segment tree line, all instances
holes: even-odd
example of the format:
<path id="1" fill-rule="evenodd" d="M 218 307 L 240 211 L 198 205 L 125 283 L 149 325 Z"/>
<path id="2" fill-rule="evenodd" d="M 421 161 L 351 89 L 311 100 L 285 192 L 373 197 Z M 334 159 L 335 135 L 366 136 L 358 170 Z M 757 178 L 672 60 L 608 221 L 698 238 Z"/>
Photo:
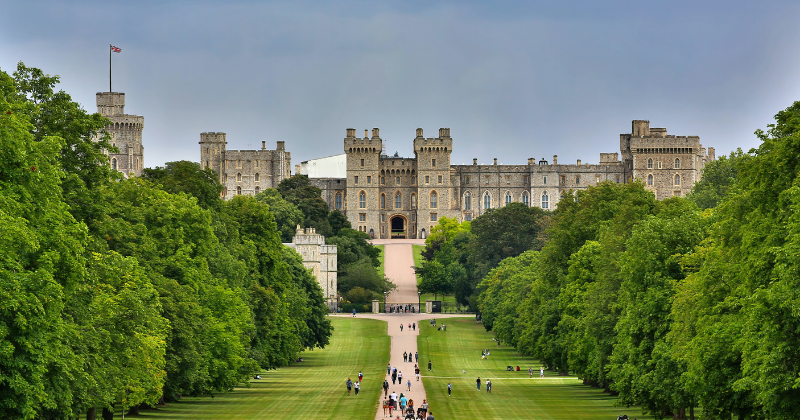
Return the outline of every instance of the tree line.
<path id="1" fill-rule="evenodd" d="M 493 265 L 477 286 L 477 305 L 486 328 L 521 353 L 538 358 L 551 369 L 579 376 L 585 383 L 618 394 L 620 405 L 638 405 L 653 418 L 800 418 L 800 297 L 800 247 L 800 101 L 778 113 L 765 131 L 757 130 L 760 146 L 745 153 L 739 150 L 705 165 L 702 178 L 685 198 L 677 197 L 659 201 L 639 182 L 621 185 L 606 183 L 580 191 L 564 193 L 541 239 L 529 242 L 527 248 Z M 439 245 L 433 240 L 427 245 L 433 260 L 444 259 L 466 234 L 459 231 Z M 510 243 L 525 232 L 505 231 Z M 472 230 L 481 220 L 482 216 L 472 221 Z M 467 255 L 467 261 L 486 257 Z"/>
<path id="2" fill-rule="evenodd" d="M 220 199 L 221 187 L 214 172 L 191 162 L 173 162 L 162 168 L 148 169 L 142 177 L 125 179 L 109 166 L 104 150 L 114 150 L 104 129 L 109 120 L 81 108 L 68 94 L 55 88 L 60 79 L 20 63 L 13 75 L 0 70 L 0 417 L 24 419 L 73 419 L 79 416 L 112 418 L 115 407 L 135 411 L 138 407 L 178 399 L 185 395 L 209 395 L 230 391 L 257 371 L 290 365 L 302 350 L 327 345 L 332 332 L 325 295 L 296 252 L 281 244 L 285 227 L 275 222 L 282 214 L 264 198 L 237 196 L 227 202 Z M 326 213 L 325 221 L 340 231 L 346 229 L 340 217 Z M 300 223 L 316 223 L 310 210 Z"/>

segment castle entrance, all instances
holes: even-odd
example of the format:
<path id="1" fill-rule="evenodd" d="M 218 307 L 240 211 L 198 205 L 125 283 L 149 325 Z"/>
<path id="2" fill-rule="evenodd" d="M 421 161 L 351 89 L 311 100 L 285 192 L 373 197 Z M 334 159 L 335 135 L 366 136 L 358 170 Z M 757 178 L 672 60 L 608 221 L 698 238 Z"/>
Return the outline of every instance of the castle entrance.
<path id="1" fill-rule="evenodd" d="M 404 239 L 408 237 L 407 228 L 407 221 L 404 216 L 396 215 L 390 219 L 390 239 Z"/>

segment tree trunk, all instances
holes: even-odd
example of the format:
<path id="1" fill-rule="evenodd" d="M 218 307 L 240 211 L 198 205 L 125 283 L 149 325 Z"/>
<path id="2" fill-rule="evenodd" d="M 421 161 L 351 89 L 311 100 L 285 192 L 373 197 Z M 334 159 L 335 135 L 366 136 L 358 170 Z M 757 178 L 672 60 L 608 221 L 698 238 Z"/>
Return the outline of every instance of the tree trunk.
<path id="1" fill-rule="evenodd" d="M 89 408 L 86 413 L 86 420 L 96 420 L 96 408 L 94 407 L 90 408 Z"/>
<path id="2" fill-rule="evenodd" d="M 113 410 L 107 407 L 104 407 L 102 413 L 102 419 L 105 420 L 113 420 L 114 414 Z"/>
<path id="3" fill-rule="evenodd" d="M 139 407 L 137 404 L 136 406 L 130 407 L 130 408 L 127 414 L 130 415 L 139 415 Z"/>
<path id="4" fill-rule="evenodd" d="M 691 407 L 690 405 L 689 412 L 690 420 L 694 420 L 694 409 L 693 404 Z"/>

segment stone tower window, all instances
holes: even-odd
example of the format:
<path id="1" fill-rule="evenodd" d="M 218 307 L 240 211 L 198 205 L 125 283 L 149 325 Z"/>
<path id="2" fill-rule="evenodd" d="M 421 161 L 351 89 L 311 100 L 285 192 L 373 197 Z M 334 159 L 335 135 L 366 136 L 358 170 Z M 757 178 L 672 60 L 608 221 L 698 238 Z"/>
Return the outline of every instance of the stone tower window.
<path id="1" fill-rule="evenodd" d="M 402 196 L 400 192 L 396 192 L 395 197 L 395 208 L 398 209 L 402 208 Z"/>
<path id="2" fill-rule="evenodd" d="M 111 162 L 111 166 L 113 170 L 117 170 L 118 169 L 117 160 L 116 158 L 112 158 Z"/>
<path id="3" fill-rule="evenodd" d="M 620 181 L 620 176 L 618 175 L 616 175 L 616 183 L 618 183 L 619 185 Z"/>
<path id="4" fill-rule="evenodd" d="M 431 165 L 432 167 L 436 167 L 436 160 L 435 158 L 430 161 L 432 162 Z"/>
<path id="5" fill-rule="evenodd" d="M 678 158 L 676 158 L 674 164 L 674 168 L 676 169 L 680 169 L 680 159 Z"/>
<path id="6" fill-rule="evenodd" d="M 208 161 L 206 161 L 206 166 L 204 167 L 209 168 L 210 168 L 210 162 Z"/>
<path id="7" fill-rule="evenodd" d="M 467 175 L 465 178 L 465 185 L 469 185 L 470 179 L 469 175 L 468 177 Z"/>
<path id="8" fill-rule="evenodd" d="M 417 177 L 413 176 L 411 178 L 411 183 L 412 185 L 416 184 L 416 178 Z"/>
<path id="9" fill-rule="evenodd" d="M 363 167 L 365 166 L 365 162 L 364 159 L 360 159 L 360 166 Z"/>
<path id="10" fill-rule="evenodd" d="M 430 178 L 427 174 L 425 177 L 425 184 L 429 184 L 430 180 Z"/>
<path id="11" fill-rule="evenodd" d="M 371 184 L 371 176 L 367 176 L 367 184 Z"/>
<path id="12" fill-rule="evenodd" d="M 237 173 L 237 182 L 241 182 L 242 181 L 242 177 L 241 173 Z"/>
<path id="13" fill-rule="evenodd" d="M 398 175 L 396 178 L 396 185 L 400 185 L 400 178 Z"/>
<path id="14" fill-rule="evenodd" d="M 340 193 L 336 193 L 335 198 L 335 209 L 337 210 L 341 210 L 342 208 L 342 194 Z"/>
<path id="15" fill-rule="evenodd" d="M 260 180 L 260 175 L 259 173 L 255 173 L 254 176 L 254 180 L 255 182 L 259 182 Z"/>
<path id="16" fill-rule="evenodd" d="M 411 193 L 411 209 L 416 209 L 416 194 Z"/>
<path id="17" fill-rule="evenodd" d="M 237 186 L 237 195 L 241 195 L 242 193 L 242 188 L 239 186 Z"/>
<path id="18" fill-rule="evenodd" d="M 491 208 L 491 197 L 489 193 L 488 192 L 484 194 L 484 210 L 487 210 Z"/>
<path id="19" fill-rule="evenodd" d="M 380 179 L 381 186 L 382 185 L 386 184 L 385 183 L 385 177 L 381 176 Z"/>
<path id="20" fill-rule="evenodd" d="M 523 180 L 524 185 L 527 185 L 529 180 L 529 177 L 524 175 Z"/>
<path id="21" fill-rule="evenodd" d="M 385 194 L 381 194 L 380 199 L 380 207 L 381 209 L 385 209 L 386 205 L 385 206 L 386 198 Z"/>
<path id="22" fill-rule="evenodd" d="M 358 176 L 354 176 L 354 185 L 357 185 L 358 183 L 358 178 L 359 178 Z"/>
<path id="23" fill-rule="evenodd" d="M 510 176 L 507 175 L 506 178 L 507 185 L 511 184 L 510 183 Z"/>
<path id="24" fill-rule="evenodd" d="M 681 183 L 681 176 L 676 174 L 674 178 L 674 185 L 679 186 Z"/>
<path id="25" fill-rule="evenodd" d="M 443 179 L 442 176 L 443 175 L 438 175 L 438 183 L 441 184 L 442 184 Z"/>
<path id="26" fill-rule="evenodd" d="M 546 185 L 547 183 L 547 176 L 544 176 L 543 179 L 543 184 Z"/>
<path id="27" fill-rule="evenodd" d="M 242 167 L 241 160 L 237 160 L 237 168 L 241 168 Z"/>
<path id="28" fill-rule="evenodd" d="M 529 195 L 526 190 L 526 192 L 523 192 L 522 197 L 522 201 L 526 206 L 530 206 L 530 200 Z"/>
<path id="29" fill-rule="evenodd" d="M 656 163 L 658 164 L 657 165 L 658 169 L 662 169 L 662 162 L 660 161 Z"/>
<path id="30" fill-rule="evenodd" d="M 566 179 L 564 175 L 562 175 L 560 181 L 561 185 L 564 186 L 565 186 L 566 183 Z"/>
<path id="31" fill-rule="evenodd" d="M 541 200 L 541 207 L 546 210 L 549 209 L 549 197 L 547 192 L 546 191 L 542 193 Z"/>
<path id="32" fill-rule="evenodd" d="M 224 175 L 223 180 L 224 178 L 224 183 L 227 183 L 228 181 L 228 177 L 227 175 L 228 174 Z"/>
<path id="33" fill-rule="evenodd" d="M 438 214 L 436 213 L 431 213 L 430 215 L 430 219 L 432 222 L 436 222 L 438 219 Z"/>
<path id="34" fill-rule="evenodd" d="M 468 192 L 466 192 L 464 196 L 464 210 L 471 210 L 471 205 L 472 201 L 471 194 Z"/>
<path id="35" fill-rule="evenodd" d="M 576 182 L 575 180 L 576 185 L 580 185 L 580 176 L 576 176 Z"/>
<path id="36" fill-rule="evenodd" d="M 359 194 L 359 208 L 366 208 L 366 195 L 364 191 L 361 191 Z"/>
<path id="37" fill-rule="evenodd" d="M 647 167 L 649 169 L 653 169 L 653 161 L 651 157 L 649 160 L 648 158 Z"/>
<path id="38" fill-rule="evenodd" d="M 261 187 L 257 186 L 255 188 L 255 193 L 258 194 L 260 193 L 260 188 Z"/>
<path id="39" fill-rule="evenodd" d="M 505 197 L 505 203 L 506 205 L 510 204 L 513 200 L 512 196 L 510 192 L 506 192 Z"/>
<path id="40" fill-rule="evenodd" d="M 260 162 L 259 160 L 255 160 L 255 166 L 256 168 L 260 168 Z"/>
<path id="41" fill-rule="evenodd" d="M 647 185 L 652 186 L 653 184 L 653 176 L 651 173 L 647 178 Z"/>
<path id="42" fill-rule="evenodd" d="M 430 197 L 430 208 L 438 208 L 438 196 L 436 192 L 437 191 L 432 191 Z"/>

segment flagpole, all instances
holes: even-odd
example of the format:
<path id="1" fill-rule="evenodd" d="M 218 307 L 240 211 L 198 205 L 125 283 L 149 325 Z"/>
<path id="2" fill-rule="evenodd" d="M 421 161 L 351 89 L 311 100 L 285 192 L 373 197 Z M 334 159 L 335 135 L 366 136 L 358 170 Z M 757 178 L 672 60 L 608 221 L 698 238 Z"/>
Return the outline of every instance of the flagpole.
<path id="1" fill-rule="evenodd" d="M 113 92 L 112 91 L 111 74 L 111 44 L 109 44 L 109 93 Z"/>

